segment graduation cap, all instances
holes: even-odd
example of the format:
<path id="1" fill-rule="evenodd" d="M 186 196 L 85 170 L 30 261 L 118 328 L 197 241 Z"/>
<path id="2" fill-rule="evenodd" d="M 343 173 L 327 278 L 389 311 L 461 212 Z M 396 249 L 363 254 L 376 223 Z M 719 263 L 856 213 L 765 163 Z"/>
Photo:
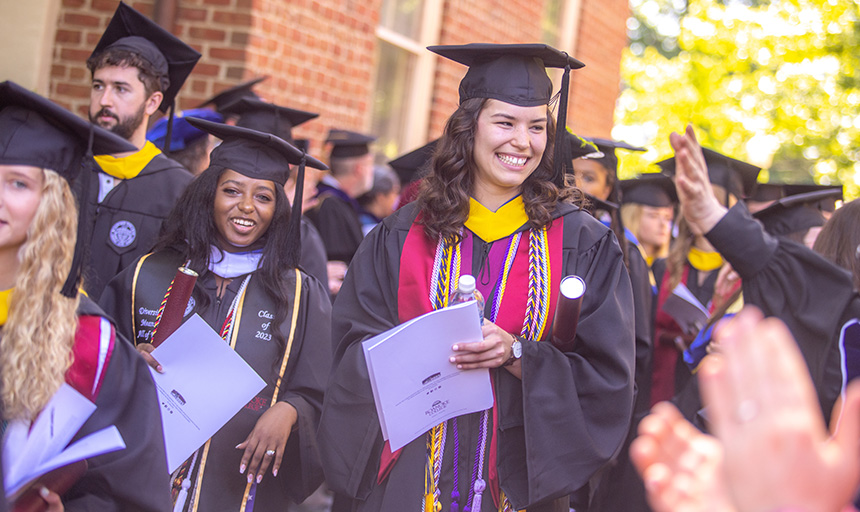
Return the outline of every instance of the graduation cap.
<path id="1" fill-rule="evenodd" d="M 69 181 L 78 176 L 83 161 L 83 190 L 87 190 L 93 154 L 111 154 L 136 151 L 136 147 L 124 139 L 83 119 L 54 103 L 12 82 L 7 81 L 0 84 L 0 165 L 26 165 L 53 170 Z M 78 234 L 72 265 L 61 292 L 64 296 L 72 298 L 76 295 L 85 248 L 89 246 L 89 234 L 92 226 L 87 214 L 88 208 L 79 208 Z"/>
<path id="2" fill-rule="evenodd" d="M 288 237 L 290 241 L 287 257 L 288 264 L 292 267 L 298 267 L 301 251 L 301 207 L 303 199 L 303 189 L 306 165 L 321 170 L 329 169 L 325 164 L 280 138 L 274 135 L 246 128 L 211 122 L 202 119 L 186 118 L 192 125 L 221 139 L 223 142 L 210 153 L 210 167 L 229 169 L 253 179 L 270 180 L 284 187 L 289 175 L 289 164 L 298 165 L 295 196 L 291 212 Z"/>
<path id="3" fill-rule="evenodd" d="M 591 141 L 599 150 L 603 156 L 598 156 L 586 155 L 582 157 L 588 159 L 597 161 L 612 173 L 617 176 L 618 164 L 618 159 L 615 153 L 616 149 L 621 149 L 629 151 L 642 152 L 646 151 L 645 148 L 633 146 L 622 141 L 617 141 L 608 139 L 588 137 L 583 137 L 587 140 Z"/>
<path id="4" fill-rule="evenodd" d="M 263 101 L 255 98 L 245 97 L 237 100 L 223 107 L 221 112 L 226 115 L 233 115 L 238 116 L 237 126 L 273 134 L 289 142 L 293 142 L 292 128 L 319 116 L 319 114 L 285 107 Z"/>
<path id="5" fill-rule="evenodd" d="M 332 147 L 330 156 L 333 158 L 343 158 L 363 156 L 369 153 L 369 144 L 375 141 L 375 137 L 355 132 L 337 129 L 331 129 L 325 143 L 331 143 Z"/>
<path id="6" fill-rule="evenodd" d="M 403 186 L 413 181 L 422 175 L 429 166 L 434 152 L 439 139 L 435 139 L 427 144 L 388 162 L 389 166 L 393 168 L 397 174 Z"/>
<path id="7" fill-rule="evenodd" d="M 475 43 L 465 45 L 431 46 L 427 50 L 470 67 L 459 86 L 460 103 L 473 98 L 490 98 L 514 105 L 528 107 L 549 104 L 552 98 L 552 82 L 546 72 L 547 67 L 564 69 L 561 83 L 554 152 L 555 174 L 552 181 L 560 188 L 564 186 L 564 158 L 567 152 L 568 140 L 565 136 L 570 70 L 584 67 L 583 63 L 565 53 L 545 44 L 498 44 Z"/>
<path id="8" fill-rule="evenodd" d="M 723 187 L 727 192 L 740 199 L 750 196 L 753 192 L 757 182 L 757 177 L 762 168 L 724 155 L 708 148 L 701 148 L 708 168 L 709 181 L 713 184 Z M 670 176 L 675 176 L 675 158 L 671 157 L 656 164 L 662 168 L 664 173 Z"/>
<path id="9" fill-rule="evenodd" d="M 602 210 L 610 213 L 619 209 L 619 205 L 617 203 L 606 200 L 602 200 L 590 194 L 585 193 L 585 196 L 587 200 L 585 207 L 586 210 L 593 215 L 595 211 Z"/>
<path id="10" fill-rule="evenodd" d="M 565 164 L 579 158 L 600 158 L 604 157 L 604 153 L 591 141 L 583 137 L 577 135 L 567 128 L 564 135 L 567 141 L 566 151 L 568 155 L 565 159 Z"/>
<path id="11" fill-rule="evenodd" d="M 787 196 L 752 215 L 761 221 L 767 231 L 776 236 L 799 232 L 804 232 L 810 228 L 823 226 L 827 222 L 817 204 L 823 201 L 834 201 L 842 197 L 841 187 L 837 189 L 824 189 Z"/>
<path id="12" fill-rule="evenodd" d="M 226 106 L 240 99 L 245 98 L 260 99 L 258 95 L 251 89 L 256 85 L 269 78 L 268 76 L 261 76 L 226 89 L 222 91 L 200 104 L 195 108 L 200 108 L 212 105 L 216 111 L 223 114 L 222 109 Z"/>
<path id="13" fill-rule="evenodd" d="M 119 49 L 135 53 L 151 63 L 160 74 L 167 77 L 167 83 L 162 85 L 163 99 L 159 109 L 165 113 L 173 104 L 177 94 L 199 59 L 201 54 L 164 29 L 123 2 L 120 2 L 109 24 L 91 55 L 91 59 L 108 49 Z"/>
<path id="14" fill-rule="evenodd" d="M 191 117 L 200 118 L 214 122 L 223 122 L 223 117 L 216 112 L 208 109 L 191 109 L 177 112 L 176 111 L 169 147 L 175 151 L 182 150 L 201 138 L 208 136 L 208 133 L 193 126 L 184 117 Z M 146 139 L 154 143 L 160 149 L 164 149 L 167 135 L 168 118 L 162 117 L 146 135 Z"/>
<path id="15" fill-rule="evenodd" d="M 823 191 L 832 191 L 834 194 L 824 194 L 823 198 L 813 205 L 822 211 L 835 212 L 835 203 L 844 199 L 843 194 L 843 185 L 840 184 L 834 185 L 799 184 L 784 184 L 785 196 L 791 196 L 810 192 Z"/>
<path id="16" fill-rule="evenodd" d="M 779 200 L 785 196 L 785 185 L 781 183 L 757 183 L 754 188 L 753 192 L 746 199 L 749 203 L 749 201 L 761 203 Z"/>
<path id="17" fill-rule="evenodd" d="M 655 207 L 673 207 L 678 201 L 677 193 L 674 183 L 670 177 L 660 173 L 651 173 L 649 174 L 643 174 L 634 179 L 622 180 L 619 182 L 622 200 L 622 204 L 640 204 Z"/>

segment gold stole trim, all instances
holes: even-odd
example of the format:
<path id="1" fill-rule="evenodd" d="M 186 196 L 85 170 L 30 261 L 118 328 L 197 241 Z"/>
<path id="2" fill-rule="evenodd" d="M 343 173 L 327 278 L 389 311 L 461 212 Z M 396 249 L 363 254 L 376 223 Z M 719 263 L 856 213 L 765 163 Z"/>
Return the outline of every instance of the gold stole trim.
<path id="1" fill-rule="evenodd" d="M 136 290 L 139 277 L 139 274 L 145 260 L 150 257 L 153 253 L 149 253 L 140 258 L 135 268 L 132 284 L 131 303 L 132 342 L 137 346 L 137 327 L 135 321 L 136 317 L 135 313 L 136 309 L 135 303 L 136 297 Z"/>

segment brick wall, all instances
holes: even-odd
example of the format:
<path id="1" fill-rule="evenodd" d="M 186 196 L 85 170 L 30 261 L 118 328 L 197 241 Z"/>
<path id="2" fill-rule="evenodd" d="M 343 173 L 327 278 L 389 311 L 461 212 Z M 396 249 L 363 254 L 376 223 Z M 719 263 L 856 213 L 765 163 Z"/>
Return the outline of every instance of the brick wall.
<path id="1" fill-rule="evenodd" d="M 321 117 L 297 128 L 295 136 L 312 139 L 312 150 L 318 152 L 330 126 L 365 131 L 370 124 L 376 43 L 375 32 L 382 0 L 178 0 L 173 32 L 204 55 L 178 97 L 178 108 L 190 108 L 223 89 L 259 75 L 271 76 L 256 88 L 266 99 L 294 108 L 319 112 Z M 588 67 L 572 74 L 571 124 L 579 133 L 607 136 L 611 130 L 615 100 L 618 92 L 620 52 L 626 43 L 627 0 L 583 0 L 576 54 Z M 84 63 L 116 8 L 117 0 L 62 0 L 51 72 L 50 97 L 85 116 L 88 104 L 90 77 Z M 544 0 L 445 0 L 439 44 L 462 44 L 470 42 L 532 42 L 540 40 Z M 439 57 L 435 78 L 429 137 L 438 137 L 448 116 L 457 108 L 457 86 L 466 68 Z M 151 18 L 156 0 L 129 0 L 132 6 Z"/>
<path id="2" fill-rule="evenodd" d="M 621 54 L 627 43 L 626 22 L 629 15 L 629 0 L 583 0 L 575 56 L 587 65 L 580 71 L 571 73 L 571 98 L 568 116 L 568 125 L 577 133 L 590 136 L 609 137 L 613 126 L 615 102 L 620 90 L 620 66 Z"/>

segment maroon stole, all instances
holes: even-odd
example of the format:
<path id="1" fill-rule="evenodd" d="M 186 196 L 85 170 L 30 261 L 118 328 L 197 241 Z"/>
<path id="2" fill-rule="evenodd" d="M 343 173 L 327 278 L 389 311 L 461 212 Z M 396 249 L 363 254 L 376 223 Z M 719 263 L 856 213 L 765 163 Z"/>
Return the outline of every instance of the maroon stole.
<path id="1" fill-rule="evenodd" d="M 72 350 L 74 357 L 72 365 L 67 371 L 65 377 L 66 382 L 89 400 L 95 403 L 100 391 L 115 345 L 115 334 L 113 325 L 105 319 L 99 316 L 82 315 L 78 317 L 79 324 L 76 332 L 74 345 Z"/>
<path id="2" fill-rule="evenodd" d="M 430 300 L 430 285 L 434 269 L 434 260 L 438 241 L 429 239 L 425 233 L 419 216 L 413 223 L 405 241 L 400 260 L 398 295 L 398 319 L 402 323 L 433 310 Z M 518 334 L 522 333 L 529 297 L 529 231 L 525 230 L 522 234 L 506 284 L 505 291 L 495 321 L 498 326 L 508 332 Z M 560 217 L 547 227 L 548 252 L 550 259 L 550 290 L 546 321 L 541 340 L 549 339 L 548 332 L 552 322 L 559 285 L 563 276 L 562 255 L 564 218 Z M 489 468 L 490 487 L 495 504 L 499 505 L 499 487 L 497 467 L 497 436 L 494 429 L 491 438 Z M 399 457 L 401 451 L 391 452 L 387 440 L 383 448 L 378 475 L 378 483 L 383 482 Z M 464 228 L 464 239 L 462 245 L 461 274 L 472 274 L 472 233 Z M 493 406 L 493 423 L 498 428 L 498 407 Z M 485 301 L 490 305 L 496 300 L 495 296 L 488 296 Z M 496 242 L 507 245 L 509 237 Z"/>

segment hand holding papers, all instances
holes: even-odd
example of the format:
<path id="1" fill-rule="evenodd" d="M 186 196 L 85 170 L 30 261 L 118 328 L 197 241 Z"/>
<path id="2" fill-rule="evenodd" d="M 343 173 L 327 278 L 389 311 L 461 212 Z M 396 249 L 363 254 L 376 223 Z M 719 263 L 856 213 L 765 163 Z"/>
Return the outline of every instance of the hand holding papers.
<path id="1" fill-rule="evenodd" d="M 468 343 L 483 340 L 481 328 L 476 319 L 478 315 L 476 302 L 472 301 L 428 313 L 362 342 L 383 436 L 389 443 L 392 451 L 401 448 L 437 424 L 454 417 L 490 408 L 494 402 L 488 369 L 459 370 L 449 361 L 454 343 Z"/>
<path id="2" fill-rule="evenodd" d="M 158 393 L 161 409 L 168 468 L 171 473 L 213 435 L 264 387 L 265 383 L 229 345 L 196 314 L 181 326 L 152 353 L 166 371 L 162 374 L 150 368 Z"/>

